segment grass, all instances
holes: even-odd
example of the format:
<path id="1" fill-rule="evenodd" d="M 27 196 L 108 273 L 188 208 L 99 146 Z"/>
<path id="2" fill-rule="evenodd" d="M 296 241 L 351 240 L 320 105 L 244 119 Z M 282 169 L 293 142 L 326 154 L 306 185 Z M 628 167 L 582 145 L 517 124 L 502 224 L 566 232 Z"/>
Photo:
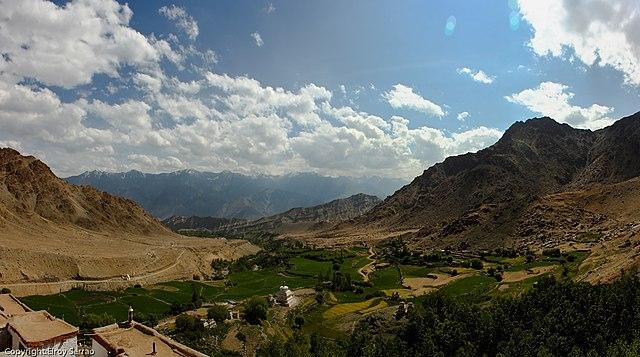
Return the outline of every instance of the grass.
<path id="1" fill-rule="evenodd" d="M 313 277 L 315 277 L 320 274 L 325 274 L 332 269 L 332 263 L 329 261 L 319 261 L 308 259 L 301 257 L 295 257 L 288 260 L 294 266 L 286 271 L 292 274 Z"/>
<path id="2" fill-rule="evenodd" d="M 496 279 L 485 275 L 475 275 L 457 280 L 450 283 L 439 289 L 440 293 L 450 296 L 458 296 L 463 297 L 467 296 L 476 297 L 482 296 L 486 294 L 497 285 Z"/>
<path id="3" fill-rule="evenodd" d="M 359 314 L 365 315 L 376 311 L 380 309 L 385 308 L 389 306 L 387 302 L 383 300 L 380 300 L 378 303 L 365 309 L 358 311 Z"/>
<path id="4" fill-rule="evenodd" d="M 511 272 L 513 272 L 525 270 L 537 267 L 541 267 L 554 265 L 558 265 L 559 261 L 555 259 L 541 259 L 543 260 L 538 260 L 531 262 L 512 266 L 506 269 L 506 271 Z"/>
<path id="5" fill-rule="evenodd" d="M 401 288 L 400 281 L 400 275 L 397 268 L 392 266 L 388 267 L 374 271 L 370 277 L 370 281 L 373 286 L 377 290 L 390 289 Z"/>
<path id="6" fill-rule="evenodd" d="M 168 313 L 172 303 L 185 303 L 191 301 L 192 287 L 198 289 L 203 300 L 209 302 L 226 300 L 230 299 L 241 300 L 256 295 L 265 295 L 277 292 L 280 285 L 287 285 L 293 288 L 315 286 L 315 278 L 299 276 L 289 276 L 273 270 L 262 270 L 255 272 L 243 272 L 230 274 L 229 280 L 235 285 L 227 287 L 204 282 L 174 281 L 143 288 L 132 288 L 121 291 L 98 292 L 75 290 L 53 295 L 23 297 L 22 301 L 34 310 L 46 310 L 58 317 L 77 325 L 82 314 L 107 314 L 119 321 L 126 320 L 128 307 L 132 306 L 136 312 L 144 314 L 154 313 L 160 315 Z"/>
<path id="7" fill-rule="evenodd" d="M 432 268 L 422 266 L 410 265 L 401 265 L 400 268 L 404 277 L 426 277 L 428 274 L 433 273 L 434 269 Z"/>
<path id="8" fill-rule="evenodd" d="M 495 296 L 507 296 L 516 297 L 529 290 L 533 288 L 534 285 L 544 277 L 549 275 L 552 273 L 547 273 L 524 279 L 520 281 L 509 283 L 503 283 L 509 287 L 505 290 L 495 290 L 492 295 Z"/>
<path id="9" fill-rule="evenodd" d="M 345 259 L 340 268 L 342 272 L 346 274 L 350 274 L 352 280 L 362 281 L 362 276 L 358 272 L 358 270 L 368 264 L 371 261 L 365 256 L 358 256 Z"/>
<path id="10" fill-rule="evenodd" d="M 359 302 L 351 303 L 345 303 L 336 305 L 323 312 L 322 317 L 325 319 L 331 319 L 350 313 L 355 313 L 375 306 L 383 300 L 377 298 Z"/>

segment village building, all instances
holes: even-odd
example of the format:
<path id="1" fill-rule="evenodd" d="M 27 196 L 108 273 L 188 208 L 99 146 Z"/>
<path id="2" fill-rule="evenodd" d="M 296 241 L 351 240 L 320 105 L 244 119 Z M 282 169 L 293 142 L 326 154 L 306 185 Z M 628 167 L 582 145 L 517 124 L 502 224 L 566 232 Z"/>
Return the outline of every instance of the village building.
<path id="1" fill-rule="evenodd" d="M 134 321 L 112 325 L 96 329 L 91 337 L 92 342 L 93 357 L 114 357 L 137 356 L 150 356 L 169 357 L 173 356 L 182 357 L 206 357 L 208 356 L 177 342 L 170 338 L 163 335 L 151 328 Z"/>
<path id="2" fill-rule="evenodd" d="M 133 320 L 133 309 L 130 307 L 128 311 L 128 321 L 123 323 L 110 325 L 105 327 L 94 329 L 94 333 L 91 337 L 91 344 L 94 357 L 117 357 L 150 356 L 169 357 L 173 356 L 182 357 L 206 357 L 208 356 L 177 342 L 170 338 L 161 334 L 155 330 L 142 324 L 138 323 Z"/>
<path id="3" fill-rule="evenodd" d="M 78 328 L 54 317 L 45 311 L 33 311 L 10 294 L 1 294 L 0 299 L 0 351 L 15 350 L 29 350 L 29 356 L 66 355 L 74 357 L 77 349 L 77 339 L 79 332 Z"/>
<path id="4" fill-rule="evenodd" d="M 282 287 L 281 285 L 279 290 L 276 294 L 276 301 L 279 305 L 287 307 L 291 307 L 291 306 L 295 305 L 295 297 L 293 293 L 289 288 L 288 286 L 284 285 Z"/>

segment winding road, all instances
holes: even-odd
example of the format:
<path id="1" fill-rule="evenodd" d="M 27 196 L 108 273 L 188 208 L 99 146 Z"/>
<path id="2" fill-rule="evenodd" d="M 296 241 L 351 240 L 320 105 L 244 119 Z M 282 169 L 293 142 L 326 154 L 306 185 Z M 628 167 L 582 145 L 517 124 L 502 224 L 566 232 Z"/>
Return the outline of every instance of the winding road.
<path id="1" fill-rule="evenodd" d="M 166 267 L 142 275 L 132 276 L 128 280 L 124 280 L 121 276 L 115 276 L 107 279 L 95 280 L 75 280 L 75 279 L 51 282 L 30 282 L 22 283 L 0 284 L 0 288 L 8 288 L 13 291 L 22 288 L 36 288 L 44 286 L 50 287 L 52 291 L 55 291 L 57 286 L 62 291 L 64 287 L 73 286 L 82 286 L 103 284 L 110 283 L 126 283 L 131 286 L 135 285 L 132 283 L 146 280 L 163 274 L 173 269 L 179 265 L 182 257 L 186 252 L 186 250 L 182 250 L 174 262 Z"/>
<path id="2" fill-rule="evenodd" d="M 373 247 L 369 247 L 369 254 L 367 258 L 371 260 L 371 262 L 370 262 L 358 270 L 358 272 L 363 278 L 364 283 L 369 281 L 369 274 L 374 270 L 373 266 L 376 262 L 377 260 L 373 258 L 375 255 L 375 251 L 374 253 Z"/>

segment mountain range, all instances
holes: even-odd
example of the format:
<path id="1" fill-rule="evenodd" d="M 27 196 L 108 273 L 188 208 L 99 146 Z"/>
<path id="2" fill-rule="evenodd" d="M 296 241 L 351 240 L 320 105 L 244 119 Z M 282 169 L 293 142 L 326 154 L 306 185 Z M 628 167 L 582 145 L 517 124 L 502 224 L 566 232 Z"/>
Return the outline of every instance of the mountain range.
<path id="1" fill-rule="evenodd" d="M 611 126 L 595 131 L 575 129 L 545 117 L 514 123 L 497 143 L 479 152 L 450 157 L 433 166 L 368 212 L 349 223 L 343 223 L 329 232 L 324 232 L 321 237 L 359 237 L 366 233 L 374 237 L 405 236 L 420 247 L 450 247 L 458 249 L 481 249 L 499 246 L 542 244 L 554 240 L 579 241 L 581 237 L 622 237 L 640 227 L 640 174 L 640 113 L 620 119 Z"/>
<path id="2" fill-rule="evenodd" d="M 173 216 L 162 221 L 165 225 L 175 231 L 186 230 L 205 230 L 213 232 L 222 232 L 239 234 L 251 232 L 266 232 L 278 234 L 302 232 L 330 227 L 334 224 L 352 219 L 365 213 L 381 202 L 378 197 L 364 194 L 357 194 L 346 198 L 337 199 L 327 203 L 310 207 L 298 207 L 279 214 L 254 220 L 231 219 L 193 216 L 189 217 L 181 216 Z"/>
<path id="3" fill-rule="evenodd" d="M 325 203 L 338 198 L 343 198 L 359 193 L 363 193 L 380 197 L 386 197 L 404 184 L 403 180 L 374 177 L 368 178 L 326 177 L 311 173 L 305 173 L 277 176 L 260 175 L 250 176 L 225 171 L 218 173 L 185 170 L 170 173 L 152 174 L 133 171 L 121 173 L 110 173 L 98 171 L 86 172 L 80 175 L 66 178 L 68 182 L 79 185 L 88 185 L 112 194 L 129 198 L 137 202 L 154 216 L 163 219 L 175 215 L 226 218 L 255 219 L 280 213 L 296 207 L 308 207 Z"/>

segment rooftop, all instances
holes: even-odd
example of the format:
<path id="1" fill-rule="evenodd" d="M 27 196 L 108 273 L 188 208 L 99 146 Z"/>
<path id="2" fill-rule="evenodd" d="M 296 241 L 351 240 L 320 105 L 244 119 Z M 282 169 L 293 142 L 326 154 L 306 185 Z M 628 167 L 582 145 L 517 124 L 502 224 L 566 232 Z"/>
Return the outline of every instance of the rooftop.
<path id="1" fill-rule="evenodd" d="M 168 357 L 172 356 L 187 357 L 206 357 L 208 356 L 181 344 L 159 333 L 153 329 L 145 326 L 134 321 L 129 325 L 123 326 L 116 324 L 93 330 L 95 334 L 92 338 L 111 353 L 115 356 L 139 356 L 152 355 L 154 341 L 156 345 L 156 356 Z"/>
<path id="2" fill-rule="evenodd" d="M 33 311 L 25 305 L 20 302 L 17 298 L 10 294 L 0 294 L 0 327 L 4 327 L 9 319 L 14 316 L 22 314 Z"/>
<path id="3" fill-rule="evenodd" d="M 15 332 L 29 348 L 35 348 L 44 346 L 53 343 L 63 341 L 78 335 L 79 329 L 61 320 L 56 318 L 45 311 L 38 311 L 36 312 L 28 312 L 12 317 L 8 322 L 9 328 Z"/>

